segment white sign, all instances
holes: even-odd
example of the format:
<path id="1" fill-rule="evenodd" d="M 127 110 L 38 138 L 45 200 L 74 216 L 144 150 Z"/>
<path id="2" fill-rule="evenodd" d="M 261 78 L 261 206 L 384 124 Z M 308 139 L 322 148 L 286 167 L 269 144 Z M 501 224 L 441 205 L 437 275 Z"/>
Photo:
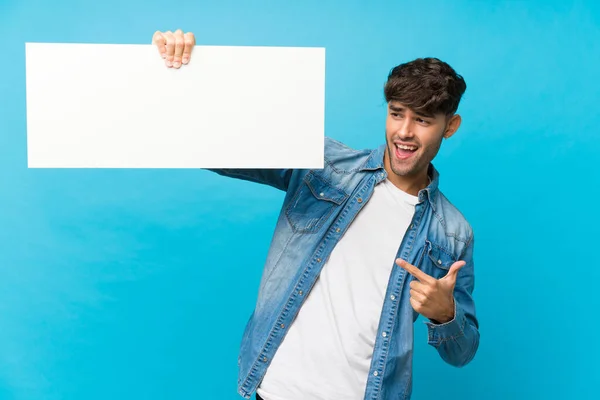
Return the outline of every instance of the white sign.
<path id="1" fill-rule="evenodd" d="M 178 69 L 167 68 L 154 45 L 133 45 L 26 43 L 27 132 L 28 162 L 29 168 L 322 168 L 324 148 L 325 48 L 278 47 L 195 46 L 190 63 Z"/>

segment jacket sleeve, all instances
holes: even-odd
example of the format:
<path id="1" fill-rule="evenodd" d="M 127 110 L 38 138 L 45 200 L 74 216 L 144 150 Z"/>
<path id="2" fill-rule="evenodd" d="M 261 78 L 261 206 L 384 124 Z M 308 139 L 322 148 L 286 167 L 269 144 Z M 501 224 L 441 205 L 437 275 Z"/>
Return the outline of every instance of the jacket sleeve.
<path id="1" fill-rule="evenodd" d="M 293 169 L 206 169 L 220 175 L 233 178 L 249 181 L 270 186 L 283 191 L 287 191 L 294 171 Z"/>
<path id="2" fill-rule="evenodd" d="M 472 295 L 474 288 L 474 264 L 473 255 L 474 241 L 472 237 L 460 259 L 466 262 L 465 266 L 459 270 L 454 291 L 455 309 L 454 317 L 451 321 L 441 324 L 437 324 L 431 321 L 426 322 L 428 329 L 428 343 L 436 348 L 442 359 L 449 364 L 458 367 L 466 366 L 474 357 L 478 348 L 480 339 L 479 326 L 475 311 L 475 304 Z"/>

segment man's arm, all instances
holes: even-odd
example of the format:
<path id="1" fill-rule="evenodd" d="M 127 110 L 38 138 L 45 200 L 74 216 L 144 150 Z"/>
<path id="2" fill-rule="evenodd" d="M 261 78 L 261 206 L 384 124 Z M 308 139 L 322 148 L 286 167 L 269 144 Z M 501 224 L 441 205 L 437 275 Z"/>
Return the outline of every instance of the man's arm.
<path id="1" fill-rule="evenodd" d="M 478 322 L 475 315 L 475 307 L 472 295 L 474 283 L 473 241 L 472 237 L 459 261 L 455 262 L 444 277 L 437 279 L 428 275 L 418 268 L 401 259 L 397 259 L 397 264 L 417 279 L 410 282 L 410 301 L 414 310 L 428 319 L 428 343 L 436 348 L 443 360 L 452 365 L 457 367 L 466 365 L 473 359 L 479 344 Z"/>
<path id="2" fill-rule="evenodd" d="M 240 179 L 257 183 L 268 185 L 283 191 L 287 191 L 294 172 L 294 169 L 206 169 L 223 176 Z"/>
<path id="3" fill-rule="evenodd" d="M 454 291 L 454 316 L 450 321 L 441 324 L 433 321 L 428 321 L 428 343 L 436 348 L 442 359 L 449 364 L 458 367 L 466 366 L 474 357 L 478 348 L 480 335 L 478 321 L 476 317 L 474 300 L 472 296 L 474 285 L 474 266 L 473 255 L 474 241 L 473 237 L 467 246 L 461 259 L 466 263 L 460 270 L 457 275 Z"/>

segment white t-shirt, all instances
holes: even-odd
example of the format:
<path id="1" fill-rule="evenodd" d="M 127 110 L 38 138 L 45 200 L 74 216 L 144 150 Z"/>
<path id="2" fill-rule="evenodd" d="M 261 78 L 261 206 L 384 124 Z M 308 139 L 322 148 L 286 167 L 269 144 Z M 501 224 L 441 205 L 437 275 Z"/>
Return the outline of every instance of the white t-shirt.
<path id="1" fill-rule="evenodd" d="M 359 400 L 363 399 L 380 317 L 388 282 L 400 244 L 412 218 L 418 198 L 403 192 L 387 179 L 375 187 L 372 197 L 357 216 L 335 248 L 275 355 L 258 390 L 258 394 L 266 400 Z"/>

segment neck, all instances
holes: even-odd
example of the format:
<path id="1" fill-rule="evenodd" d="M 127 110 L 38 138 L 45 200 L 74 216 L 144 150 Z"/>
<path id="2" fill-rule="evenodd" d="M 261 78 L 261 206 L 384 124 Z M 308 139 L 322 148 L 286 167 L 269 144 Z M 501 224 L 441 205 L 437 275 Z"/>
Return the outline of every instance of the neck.
<path id="1" fill-rule="evenodd" d="M 385 169 L 388 175 L 388 180 L 398 188 L 403 191 L 413 196 L 417 196 L 420 190 L 426 188 L 429 184 L 428 168 L 425 168 L 413 174 L 402 176 L 395 174 L 391 168 L 388 158 L 386 153 L 384 157 Z"/>

